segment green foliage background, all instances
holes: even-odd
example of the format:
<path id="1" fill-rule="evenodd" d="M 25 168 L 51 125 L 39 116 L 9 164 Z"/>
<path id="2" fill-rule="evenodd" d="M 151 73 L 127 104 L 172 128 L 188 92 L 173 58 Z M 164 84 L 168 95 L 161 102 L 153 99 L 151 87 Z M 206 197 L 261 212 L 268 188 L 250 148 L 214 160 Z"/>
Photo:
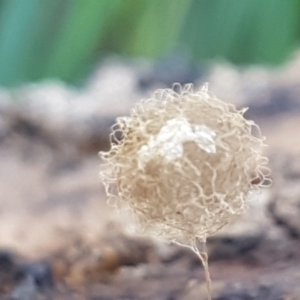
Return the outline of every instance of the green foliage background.
<path id="1" fill-rule="evenodd" d="M 0 0 L 0 86 L 15 86 L 24 82 L 40 80 L 46 78 L 58 78 L 71 83 L 77 83 L 89 73 L 100 59 L 109 53 L 114 53 L 131 57 L 143 56 L 155 59 L 176 51 L 181 51 L 191 57 L 196 63 L 213 59 L 224 58 L 239 64 L 256 63 L 277 64 L 282 62 L 298 47 L 300 35 L 300 0 L 295 0 Z"/>

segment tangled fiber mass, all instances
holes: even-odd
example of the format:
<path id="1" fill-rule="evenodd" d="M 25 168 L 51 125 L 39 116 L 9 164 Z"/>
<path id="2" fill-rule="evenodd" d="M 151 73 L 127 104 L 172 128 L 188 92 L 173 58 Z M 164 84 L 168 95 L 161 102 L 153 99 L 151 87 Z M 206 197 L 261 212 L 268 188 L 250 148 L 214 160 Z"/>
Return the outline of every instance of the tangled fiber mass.
<path id="1" fill-rule="evenodd" d="M 110 203 L 120 209 L 127 209 L 132 213 L 139 229 L 148 234 L 185 245 L 193 245 L 196 239 L 204 241 L 232 220 L 234 216 L 243 213 L 248 204 L 251 192 L 269 184 L 267 163 L 268 159 L 262 155 L 264 140 L 255 122 L 243 118 L 246 109 L 238 110 L 232 105 L 222 101 L 209 93 L 206 85 L 194 93 L 192 85 L 178 86 L 176 90 L 170 89 L 159 90 L 149 99 L 137 104 L 128 117 L 118 118 L 111 136 L 111 148 L 109 152 L 101 152 L 100 156 L 107 163 L 100 175 L 105 184 Z"/>

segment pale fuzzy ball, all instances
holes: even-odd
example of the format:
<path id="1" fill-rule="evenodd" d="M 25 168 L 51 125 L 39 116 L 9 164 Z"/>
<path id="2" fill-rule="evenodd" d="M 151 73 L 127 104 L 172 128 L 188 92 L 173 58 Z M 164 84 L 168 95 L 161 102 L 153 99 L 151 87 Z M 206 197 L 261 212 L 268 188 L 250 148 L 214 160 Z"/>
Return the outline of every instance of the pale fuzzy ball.
<path id="1" fill-rule="evenodd" d="M 111 150 L 107 152 L 101 152 L 100 155 L 107 163 L 101 177 L 105 184 L 110 203 L 122 210 L 127 209 L 132 213 L 139 228 L 146 233 L 160 237 L 166 240 L 188 244 L 196 238 L 203 240 L 215 233 L 232 220 L 233 217 L 244 212 L 251 192 L 266 184 L 269 171 L 266 165 L 268 160 L 262 154 L 264 144 L 257 125 L 252 121 L 246 120 L 243 115 L 245 110 L 238 110 L 232 105 L 224 102 L 209 93 L 205 85 L 200 91 L 194 92 L 191 85 L 187 85 L 178 92 L 170 89 L 157 91 L 151 98 L 136 105 L 129 117 L 119 118 L 113 128 Z"/>

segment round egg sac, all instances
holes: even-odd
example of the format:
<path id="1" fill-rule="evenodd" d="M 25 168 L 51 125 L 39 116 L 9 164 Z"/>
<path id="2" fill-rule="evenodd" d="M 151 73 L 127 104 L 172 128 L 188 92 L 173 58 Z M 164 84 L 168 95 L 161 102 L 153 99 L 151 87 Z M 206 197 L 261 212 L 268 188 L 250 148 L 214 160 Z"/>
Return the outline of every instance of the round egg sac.
<path id="1" fill-rule="evenodd" d="M 191 85 L 186 85 L 176 92 L 172 89 L 159 90 L 149 99 L 143 101 L 135 106 L 128 117 L 118 118 L 111 136 L 111 148 L 109 152 L 101 152 L 100 156 L 106 163 L 103 167 L 101 174 L 110 203 L 120 209 L 129 211 L 133 216 L 138 229 L 150 235 L 154 235 L 169 241 L 188 243 L 196 238 L 203 240 L 217 232 L 235 216 L 243 213 L 249 202 L 251 193 L 270 183 L 267 165 L 268 160 L 263 154 L 264 140 L 257 125 L 243 116 L 246 109 L 237 110 L 234 105 L 222 101 L 208 92 L 207 85 L 195 93 Z"/>

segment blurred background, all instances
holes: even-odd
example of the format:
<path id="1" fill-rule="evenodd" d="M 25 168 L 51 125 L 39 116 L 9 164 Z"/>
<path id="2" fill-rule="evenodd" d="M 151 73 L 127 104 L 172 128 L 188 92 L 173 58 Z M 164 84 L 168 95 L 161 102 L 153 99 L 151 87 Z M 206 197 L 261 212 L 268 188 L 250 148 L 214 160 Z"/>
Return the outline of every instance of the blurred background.
<path id="1" fill-rule="evenodd" d="M 213 1 L 207 0 L 163 0 L 140 1 L 134 0 L 91 0 L 85 1 L 77 0 L 51 1 L 29 0 L 0 0 L 0 85 L 9 87 L 50 78 L 57 78 L 73 84 L 81 84 L 106 56 L 117 55 L 128 58 L 146 58 L 153 61 L 175 55 L 188 59 L 191 65 L 196 66 L 202 65 L 214 60 L 226 60 L 240 65 L 251 64 L 277 65 L 283 63 L 299 47 L 300 33 L 300 3 L 296 0 L 251 0 L 217 0 Z"/>
<path id="2" fill-rule="evenodd" d="M 97 152 L 109 150 L 109 134 L 116 117 L 127 115 L 134 104 L 141 99 L 149 97 L 158 88 L 171 88 L 174 83 L 193 83 L 196 90 L 208 81 L 210 90 L 224 101 L 229 101 L 239 108 L 249 107 L 245 117 L 255 120 L 267 138 L 266 154 L 270 159 L 273 185 L 254 198 L 248 212 L 208 241 L 208 248 L 214 300 L 300 300 L 300 258 L 300 26 L 300 1 L 292 0 L 0 0 L 0 299 L 37 300 L 43 299 L 160 300 L 193 300 L 206 299 L 204 272 L 199 260 L 187 249 L 136 235 L 130 230 L 131 220 L 126 216 L 116 214 L 106 203 L 105 189 L 97 176 L 102 167 Z"/>

